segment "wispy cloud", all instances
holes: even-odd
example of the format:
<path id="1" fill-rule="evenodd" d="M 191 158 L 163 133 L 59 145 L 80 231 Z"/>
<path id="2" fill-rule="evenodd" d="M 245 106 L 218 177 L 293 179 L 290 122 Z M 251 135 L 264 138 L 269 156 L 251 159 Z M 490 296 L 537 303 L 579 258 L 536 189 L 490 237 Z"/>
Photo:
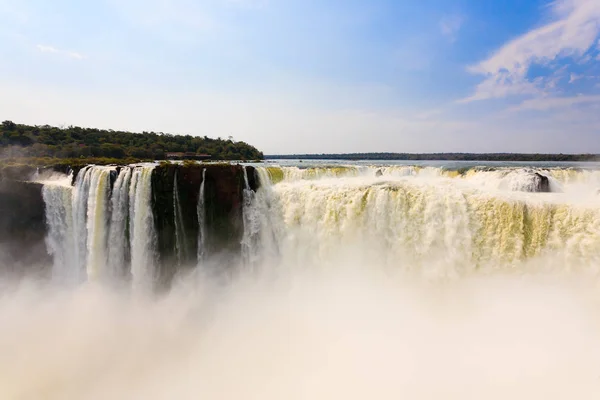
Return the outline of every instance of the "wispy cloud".
<path id="1" fill-rule="evenodd" d="M 48 53 L 61 55 L 69 58 L 78 60 L 82 60 L 86 57 L 84 55 L 78 52 L 61 50 L 53 46 L 47 45 L 38 44 L 36 47 L 40 52 L 44 53 Z"/>
<path id="2" fill-rule="evenodd" d="M 556 97 L 540 98 L 530 99 L 523 102 L 519 105 L 510 109 L 509 111 L 525 111 L 530 110 L 543 111 L 547 111 L 555 109 L 563 109 L 574 106 L 587 104 L 600 103 L 600 95 L 590 95 L 586 96 Z"/>
<path id="3" fill-rule="evenodd" d="M 51 46 L 45 45 L 38 45 L 36 46 L 40 52 L 47 53 L 59 53 L 59 50 Z"/>
<path id="4" fill-rule="evenodd" d="M 583 75 L 580 75 L 573 73 L 570 74 L 569 83 L 573 83 L 582 78 L 583 78 Z"/>
<path id="5" fill-rule="evenodd" d="M 563 58 L 583 59 L 586 52 L 596 45 L 598 36 L 600 32 L 600 0 L 559 0 L 552 3 L 551 7 L 554 17 L 552 22 L 532 30 L 506 44 L 487 59 L 468 68 L 469 73 L 485 75 L 485 80 L 477 86 L 474 93 L 460 102 L 469 102 L 520 94 L 536 94 L 546 83 L 543 79 L 533 80 L 527 76 L 531 66 L 536 64 L 547 65 L 552 61 Z"/>
<path id="6" fill-rule="evenodd" d="M 443 17 L 439 24 L 440 32 L 452 42 L 456 41 L 457 35 L 465 21 L 465 17 L 460 14 L 451 14 Z"/>

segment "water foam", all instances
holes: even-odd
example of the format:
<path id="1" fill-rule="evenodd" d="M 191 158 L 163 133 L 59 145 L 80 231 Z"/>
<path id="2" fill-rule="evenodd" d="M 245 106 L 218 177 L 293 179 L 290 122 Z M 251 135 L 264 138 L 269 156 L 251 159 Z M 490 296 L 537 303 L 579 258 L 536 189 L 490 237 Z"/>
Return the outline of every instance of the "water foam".
<path id="1" fill-rule="evenodd" d="M 594 399 L 600 395 L 599 209 L 594 202 L 579 202 L 567 193 L 538 194 L 493 187 L 434 170 L 378 175 L 369 169 L 350 176 L 279 179 L 277 169 L 257 169 L 260 188 L 252 194 L 246 178 L 244 210 L 245 261 L 253 268 L 242 268 L 227 281 L 206 277 L 200 268 L 190 275 L 179 276 L 168 293 L 151 295 L 91 282 L 70 289 L 28 282 L 3 288 L 0 305 L 0 399 L 122 398 L 151 400 L 170 399 L 365 399 Z M 137 167 L 130 171 L 129 204 L 133 280 L 139 284 L 153 274 L 154 234 L 150 210 L 151 168 Z M 44 186 L 51 248 L 68 234 L 59 229 L 82 227 L 77 216 L 89 193 L 90 171 L 84 170 L 73 187 Z M 111 200 L 113 214 L 117 187 L 128 187 L 119 174 Z M 72 199 L 74 218 L 68 218 L 68 199 Z M 226 271 L 236 266 L 218 265 Z"/>
<path id="2" fill-rule="evenodd" d="M 26 285 L 7 291 L 0 299 L 0 397 L 7 399 L 95 399 L 118 398 L 151 400 L 168 399 L 329 399 L 333 398 L 422 399 L 593 399 L 600 395 L 600 326 L 597 290 L 581 280 L 544 276 L 490 276 L 443 283 L 407 281 L 385 274 L 354 272 L 346 266 L 335 271 L 299 272 L 262 279 L 244 276 L 223 286 L 186 276 L 187 284 L 173 288 L 168 294 L 155 298 L 135 298 L 91 283 L 70 291 Z"/>

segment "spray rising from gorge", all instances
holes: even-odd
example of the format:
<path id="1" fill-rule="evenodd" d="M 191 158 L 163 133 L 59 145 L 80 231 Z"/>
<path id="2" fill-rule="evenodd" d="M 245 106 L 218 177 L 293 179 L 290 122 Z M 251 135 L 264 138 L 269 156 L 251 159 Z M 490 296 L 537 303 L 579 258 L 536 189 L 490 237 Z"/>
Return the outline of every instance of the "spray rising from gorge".
<path id="1" fill-rule="evenodd" d="M 531 399 L 591 398 L 600 393 L 599 333 L 597 277 L 600 248 L 600 175 L 595 171 L 555 168 L 471 168 L 464 170 L 409 166 L 232 166 L 149 164 L 115 167 L 89 166 L 78 171 L 41 178 L 47 228 L 46 246 L 53 259 L 51 284 L 26 281 L 10 288 L 0 302 L 0 322 L 7 327 L 0 336 L 0 396 L 7 398 L 107 398 L 152 399 L 183 398 L 364 398 Z"/>

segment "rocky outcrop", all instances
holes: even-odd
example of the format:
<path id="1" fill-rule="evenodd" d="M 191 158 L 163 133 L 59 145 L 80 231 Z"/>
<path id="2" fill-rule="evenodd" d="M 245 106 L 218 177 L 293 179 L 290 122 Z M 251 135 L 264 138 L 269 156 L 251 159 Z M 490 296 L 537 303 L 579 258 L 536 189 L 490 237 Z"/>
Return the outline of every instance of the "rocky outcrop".
<path id="1" fill-rule="evenodd" d="M 163 163 L 154 170 L 152 179 L 153 191 L 153 209 L 156 229 L 158 233 L 158 250 L 161 268 L 161 276 L 167 280 L 181 267 L 195 265 L 198 248 L 198 235 L 199 231 L 197 209 L 200 188 L 203 178 L 203 170 L 206 169 L 204 189 L 205 193 L 206 237 L 205 249 L 210 256 L 215 257 L 221 256 L 238 257 L 241 250 L 240 244 L 243 233 L 242 213 L 244 181 L 244 170 L 242 166 L 226 164 L 171 164 Z M 185 260 L 177 260 L 174 191 L 177 183 L 184 232 Z M 256 189 L 257 184 L 253 167 L 247 167 L 250 188 Z"/>
<path id="2" fill-rule="evenodd" d="M 551 192 L 550 182 L 548 177 L 535 171 L 524 171 L 519 170 L 510 172 L 502 178 L 501 186 L 513 191 L 518 191 L 534 193 L 546 193 Z"/>
<path id="3" fill-rule="evenodd" d="M 539 173 L 535 172 L 533 175 L 535 192 L 541 192 L 546 193 L 551 192 L 549 178 Z"/>
<path id="4" fill-rule="evenodd" d="M 45 243 L 46 229 L 42 188 L 41 184 L 4 179 L 0 181 L 0 269 L 19 275 L 25 271 L 37 266 L 48 265 L 51 261 L 46 249 Z"/>

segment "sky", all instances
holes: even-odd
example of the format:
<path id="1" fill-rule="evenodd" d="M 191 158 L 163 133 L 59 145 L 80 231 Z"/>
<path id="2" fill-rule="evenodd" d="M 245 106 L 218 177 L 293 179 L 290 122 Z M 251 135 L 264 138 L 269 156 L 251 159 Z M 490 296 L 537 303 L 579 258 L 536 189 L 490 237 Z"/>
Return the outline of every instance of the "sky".
<path id="1" fill-rule="evenodd" d="M 600 153 L 600 0 L 197 0 L 0 0 L 0 120 L 39 125 L 79 126 L 136 131 L 150 131 L 232 138 L 253 144 L 267 154 L 368 152 L 513 152 Z"/>

